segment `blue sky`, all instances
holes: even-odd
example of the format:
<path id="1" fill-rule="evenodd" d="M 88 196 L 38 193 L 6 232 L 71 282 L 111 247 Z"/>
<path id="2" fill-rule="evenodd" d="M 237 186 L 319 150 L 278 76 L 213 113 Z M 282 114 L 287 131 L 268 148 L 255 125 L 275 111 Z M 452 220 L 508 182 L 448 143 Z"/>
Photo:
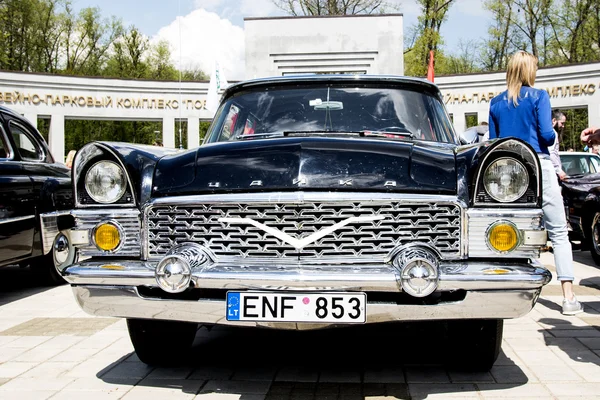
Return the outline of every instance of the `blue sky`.
<path id="1" fill-rule="evenodd" d="M 271 0 L 76 0 L 72 0 L 75 11 L 90 6 L 98 6 L 105 16 L 118 16 L 127 25 L 133 24 L 152 40 L 165 39 L 171 43 L 174 61 L 178 66 L 180 60 L 183 67 L 198 66 L 208 72 L 217 57 L 232 80 L 243 78 L 244 67 L 236 60 L 243 57 L 243 17 L 259 17 L 283 15 L 282 11 L 276 8 Z M 483 9 L 481 0 L 456 0 L 441 31 L 447 48 L 451 51 L 457 50 L 460 41 L 479 40 L 485 36 L 491 20 L 490 15 Z M 391 0 L 400 6 L 398 12 L 404 14 L 404 34 L 408 35 L 410 26 L 416 23 L 419 9 L 414 0 Z M 181 40 L 177 16 L 182 16 Z M 227 54 L 217 54 L 226 49 Z M 215 38 L 215 32 L 220 32 L 219 37 Z M 181 43 L 181 56 L 178 52 Z"/>

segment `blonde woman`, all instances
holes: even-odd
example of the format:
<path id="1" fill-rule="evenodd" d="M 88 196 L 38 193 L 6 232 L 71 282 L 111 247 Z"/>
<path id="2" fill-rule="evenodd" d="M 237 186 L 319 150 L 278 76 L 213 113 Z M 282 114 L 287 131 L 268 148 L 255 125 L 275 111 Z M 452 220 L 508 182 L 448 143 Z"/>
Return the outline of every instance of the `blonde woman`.
<path id="1" fill-rule="evenodd" d="M 513 55 L 509 61 L 506 74 L 507 90 L 490 100 L 489 131 L 490 138 L 517 137 L 529 143 L 538 154 L 542 170 L 543 202 L 543 216 L 545 225 L 554 250 L 554 256 L 558 279 L 561 283 L 563 295 L 562 312 L 566 315 L 574 315 L 583 311 L 583 306 L 576 298 L 573 292 L 572 284 L 574 277 L 572 250 L 569 240 L 561 191 L 548 148 L 554 144 L 555 134 L 552 123 L 552 114 L 549 97 L 547 91 L 534 88 L 538 62 L 536 57 L 524 51 L 519 51 Z"/>

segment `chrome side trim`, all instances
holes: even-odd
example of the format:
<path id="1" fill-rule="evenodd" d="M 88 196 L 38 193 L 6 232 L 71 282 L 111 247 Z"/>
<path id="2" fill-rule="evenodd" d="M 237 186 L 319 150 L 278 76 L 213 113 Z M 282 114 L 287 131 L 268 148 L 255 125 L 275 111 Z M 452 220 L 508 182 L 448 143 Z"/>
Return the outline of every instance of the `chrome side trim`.
<path id="1" fill-rule="evenodd" d="M 347 266 L 331 265 L 330 266 L 300 264 L 294 265 L 258 266 L 218 264 L 192 271 L 192 280 L 194 287 L 206 289 L 303 290 L 348 290 L 390 292 L 401 292 L 399 270 L 388 264 L 351 265 Z M 454 262 L 440 264 L 438 291 L 465 290 L 503 290 L 539 288 L 548 283 L 551 277 L 547 269 L 536 263 L 510 263 Z M 79 285 L 100 285 L 157 286 L 155 279 L 155 263 L 130 260 L 106 260 L 102 261 L 86 261 L 67 267 L 63 273 L 64 277 L 69 283 Z"/>
<path id="2" fill-rule="evenodd" d="M 99 223 L 104 222 L 112 222 L 121 227 L 123 235 L 122 241 L 117 251 L 119 256 L 131 256 L 136 257 L 140 255 L 140 249 L 141 245 L 140 241 L 141 229 L 140 212 L 136 209 L 77 209 L 70 212 L 75 219 L 75 225 L 70 231 L 76 233 L 73 243 L 78 250 L 80 255 L 84 257 L 90 257 L 114 255 L 114 252 L 107 252 L 99 250 L 94 244 L 93 237 L 93 232 Z"/>
<path id="3" fill-rule="evenodd" d="M 104 144 L 95 142 L 86 145 L 81 149 L 77 153 L 76 159 L 73 166 L 74 172 L 74 179 L 73 183 L 74 187 L 75 205 L 78 208 L 94 208 L 111 206 L 109 207 L 133 207 L 136 203 L 136 195 L 133 186 L 132 181 L 126 168 L 120 157 L 110 148 Z M 86 164 L 88 159 L 84 157 L 92 158 L 95 157 L 98 153 L 88 154 L 86 152 L 88 147 L 92 148 L 94 147 L 99 148 L 111 154 L 117 162 L 124 172 L 132 198 L 132 202 L 121 204 L 84 204 L 80 203 L 77 193 L 77 185 L 81 177 L 80 175 L 82 166 Z"/>
<path id="4" fill-rule="evenodd" d="M 225 300 L 205 299 L 191 301 L 177 300 L 165 300 L 143 297 L 134 286 L 73 286 L 73 292 L 76 300 L 82 309 L 89 314 L 97 316 L 185 321 L 200 323 L 261 327 L 299 330 L 324 328 L 334 326 L 333 324 L 275 322 L 261 323 L 249 322 L 230 322 L 225 319 L 226 305 Z M 488 318 L 501 319 L 518 318 L 530 312 L 539 297 L 540 289 L 496 291 L 477 291 L 467 293 L 465 300 L 431 305 L 419 305 L 384 303 L 369 303 L 369 297 L 367 293 L 367 323 L 376 323 L 396 321 L 463 319 L 484 319 Z"/>
<path id="5" fill-rule="evenodd" d="M 57 224 L 57 220 L 59 216 L 66 215 L 70 214 L 70 211 L 57 211 L 48 213 L 40 214 L 41 233 L 42 239 L 42 246 L 43 254 L 48 254 L 52 249 L 53 243 L 55 239 L 59 232 Z"/>
<path id="6" fill-rule="evenodd" d="M 0 123 L 0 133 L 1 135 L 0 140 L 0 144 L 3 143 L 6 145 L 7 149 L 7 155 L 5 158 L 1 158 L 1 160 L 8 161 L 13 160 L 14 158 L 14 151 L 12 147 L 12 145 L 4 129 Z"/>
<path id="7" fill-rule="evenodd" d="M 546 242 L 540 243 L 541 239 L 546 232 L 543 226 L 542 216 L 543 214 L 541 209 L 522 209 L 518 210 L 488 209 L 471 209 L 467 211 L 468 239 L 469 237 L 468 250 L 469 257 L 502 258 L 538 258 L 540 253 L 540 249 Z M 487 242 L 486 233 L 490 225 L 500 220 L 505 220 L 510 222 L 517 227 L 523 240 L 513 251 L 505 253 L 499 253 L 490 249 Z"/>
<path id="8" fill-rule="evenodd" d="M 541 195 L 540 179 L 541 175 L 541 166 L 537 154 L 533 153 L 530 149 L 521 143 L 515 140 L 509 139 L 497 145 L 486 153 L 478 167 L 475 183 L 474 191 L 475 195 L 474 202 L 475 205 L 487 205 L 497 207 L 514 207 L 515 203 L 504 203 L 498 202 L 494 203 L 484 202 L 479 202 L 477 199 L 477 193 L 479 193 L 479 185 L 481 174 L 483 173 L 482 168 L 490 156 L 498 150 L 505 149 L 511 146 L 517 145 L 527 152 L 527 154 L 537 169 L 535 178 L 536 180 L 536 201 L 533 203 L 519 203 L 518 206 L 537 205 L 537 200 Z"/>
<path id="9" fill-rule="evenodd" d="M 0 224 L 4 224 L 17 222 L 35 218 L 35 215 L 31 215 L 29 216 L 25 216 L 9 218 L 0 220 Z"/>

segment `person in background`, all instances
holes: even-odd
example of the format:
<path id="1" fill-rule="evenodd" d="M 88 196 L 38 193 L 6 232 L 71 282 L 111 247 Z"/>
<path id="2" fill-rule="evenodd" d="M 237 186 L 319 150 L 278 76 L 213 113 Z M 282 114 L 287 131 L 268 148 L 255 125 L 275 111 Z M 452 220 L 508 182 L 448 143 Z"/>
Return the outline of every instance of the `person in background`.
<path id="1" fill-rule="evenodd" d="M 65 164 L 70 170 L 72 167 L 73 161 L 76 154 L 76 150 L 70 150 L 66 158 Z"/>
<path id="2" fill-rule="evenodd" d="M 589 151 L 591 148 L 591 152 L 595 154 L 600 154 L 600 128 L 594 127 L 589 127 L 581 132 L 580 139 L 582 143 L 586 145 L 583 151 Z"/>
<path id="3" fill-rule="evenodd" d="M 153 146 L 163 147 L 163 144 L 161 140 L 160 139 L 156 139 L 153 143 Z"/>
<path id="4" fill-rule="evenodd" d="M 542 173 L 542 206 L 544 223 L 554 250 L 554 257 L 558 280 L 560 281 L 563 295 L 562 314 L 573 315 L 583 312 L 583 306 L 577 299 L 573 291 L 574 272 L 572 250 L 568 235 L 566 219 L 562 196 L 556 173 L 550 157 L 549 148 L 555 143 L 555 134 L 552 124 L 552 114 L 549 95 L 546 91 L 534 88 L 538 62 L 537 57 L 524 51 L 517 51 L 509 60 L 506 74 L 507 90 L 494 97 L 490 102 L 490 114 L 489 118 L 490 138 L 516 137 L 529 143 L 539 156 Z"/>
<path id="5" fill-rule="evenodd" d="M 477 132 L 479 139 L 478 141 L 481 142 L 489 140 L 489 126 L 488 122 L 483 121 L 482 120 L 477 127 Z"/>
<path id="6" fill-rule="evenodd" d="M 563 132 L 566 120 L 566 116 L 562 112 L 555 110 L 552 115 L 552 123 L 555 135 L 555 140 L 553 144 L 550 148 L 550 158 L 554 167 L 556 173 L 558 177 L 561 181 L 566 179 L 567 175 L 562 169 L 562 165 L 560 159 L 559 150 L 560 152 L 560 141 L 562 138 L 562 132 Z"/>

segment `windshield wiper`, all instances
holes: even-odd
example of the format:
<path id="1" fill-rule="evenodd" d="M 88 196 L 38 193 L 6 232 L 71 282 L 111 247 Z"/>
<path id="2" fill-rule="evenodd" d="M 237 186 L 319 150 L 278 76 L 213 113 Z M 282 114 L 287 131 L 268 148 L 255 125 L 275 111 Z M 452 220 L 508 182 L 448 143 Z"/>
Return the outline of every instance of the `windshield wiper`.
<path id="1" fill-rule="evenodd" d="M 236 140 L 242 140 L 259 139 L 275 137 L 280 137 L 284 136 L 284 133 L 280 131 L 275 131 L 277 132 L 259 133 L 240 135 L 238 135 L 233 138 Z"/>
<path id="2" fill-rule="evenodd" d="M 361 136 L 368 137 L 385 137 L 396 136 L 403 137 L 414 138 L 414 134 L 413 133 L 408 131 L 404 132 L 382 131 L 369 131 L 365 130 Z"/>
<path id="3" fill-rule="evenodd" d="M 324 131 L 304 130 L 297 130 L 295 131 L 279 131 L 264 133 L 258 133 L 242 135 L 238 135 L 233 138 L 236 140 L 244 140 L 259 139 L 280 137 L 301 136 L 320 136 L 341 135 L 345 136 L 350 135 L 355 135 L 361 137 L 388 138 L 393 137 L 407 137 L 412 139 L 415 136 L 410 132 L 373 131 L 369 130 L 354 131 L 348 130 L 328 130 Z"/>

